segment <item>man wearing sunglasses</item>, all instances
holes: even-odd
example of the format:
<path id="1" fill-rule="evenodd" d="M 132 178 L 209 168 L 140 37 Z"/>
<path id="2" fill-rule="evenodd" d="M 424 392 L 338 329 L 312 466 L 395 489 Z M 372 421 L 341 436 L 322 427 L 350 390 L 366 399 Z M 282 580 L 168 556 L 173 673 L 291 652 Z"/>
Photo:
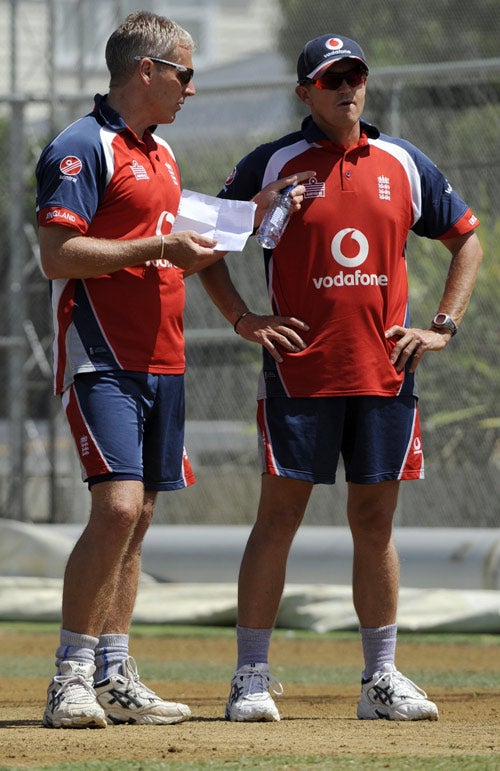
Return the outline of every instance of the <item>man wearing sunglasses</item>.
<path id="1" fill-rule="evenodd" d="M 64 577 L 60 642 L 56 652 L 57 673 L 49 685 L 43 723 L 48 728 L 104 727 L 108 724 L 172 724 L 186 720 L 191 713 L 187 705 L 164 701 L 141 682 L 134 660 L 129 655 L 129 629 L 138 585 L 141 544 L 151 520 L 157 493 L 185 488 L 195 480 L 184 446 L 184 351 L 183 318 L 185 277 L 221 258 L 223 252 L 214 250 L 216 241 L 192 231 L 171 233 L 180 201 L 182 177 L 169 144 L 153 132 L 157 124 L 171 124 L 189 97 L 194 95 L 192 56 L 195 44 L 187 31 L 165 17 L 141 11 L 131 14 L 107 41 L 106 60 L 110 74 L 109 94 L 96 97 L 94 111 L 69 126 L 43 149 L 37 168 L 37 213 L 42 267 L 50 281 L 55 331 L 54 356 L 55 392 L 60 395 L 91 497 L 90 519 L 69 558 Z M 256 202 L 260 217 L 276 191 L 276 184 Z"/>
<path id="2" fill-rule="evenodd" d="M 153 126 L 172 123 L 188 97 L 194 96 L 191 35 L 170 20 L 140 11 L 129 16 L 107 41 L 106 60 L 110 74 L 109 94 L 96 97 L 93 112 L 70 125 L 43 150 L 37 168 L 37 211 L 42 267 L 50 280 L 56 338 L 54 349 L 55 393 L 60 394 L 91 497 L 90 519 L 68 560 L 63 589 L 60 643 L 56 653 L 56 674 L 49 685 L 43 723 L 48 728 L 106 727 L 107 723 L 168 724 L 185 721 L 191 713 L 187 705 L 165 701 L 141 683 L 134 660 L 129 655 L 129 629 L 140 571 L 140 550 L 158 491 L 182 489 L 195 480 L 183 446 L 184 374 L 184 345 L 182 327 L 185 277 L 218 257 L 211 239 L 189 232 L 170 234 L 181 192 L 180 173 L 169 145 L 151 131 Z"/>
<path id="3" fill-rule="evenodd" d="M 279 712 L 271 695 L 268 650 L 284 584 L 289 550 L 315 484 L 333 484 L 341 454 L 348 486 L 347 517 L 353 540 L 353 601 L 359 621 L 364 659 L 361 693 L 356 715 L 361 719 L 436 720 L 439 710 L 420 688 L 398 671 L 395 662 L 399 568 L 391 530 L 401 480 L 423 479 L 423 459 L 414 371 L 426 352 L 442 350 L 451 341 L 466 310 L 483 252 L 474 231 L 479 222 L 434 164 L 411 143 L 384 135 L 362 119 L 369 65 L 359 44 L 341 35 L 327 34 L 307 42 L 298 60 L 297 96 L 310 110 L 300 130 L 257 148 L 237 164 L 219 195 L 239 199 L 251 198 L 260 187 L 292 170 L 316 169 L 314 177 L 304 183 L 306 192 L 300 213 L 292 218 L 275 250 L 263 250 L 273 315 L 253 314 L 232 284 L 224 262 L 209 267 L 200 274 L 207 290 L 239 335 L 263 346 L 263 365 L 258 388 L 257 423 L 262 476 L 258 513 L 241 564 L 238 589 L 237 664 L 226 708 L 226 718 L 233 721 L 280 720 Z M 451 255 L 449 273 L 435 317 L 423 328 L 410 326 L 406 264 L 406 244 L 409 231 L 441 242 Z"/>

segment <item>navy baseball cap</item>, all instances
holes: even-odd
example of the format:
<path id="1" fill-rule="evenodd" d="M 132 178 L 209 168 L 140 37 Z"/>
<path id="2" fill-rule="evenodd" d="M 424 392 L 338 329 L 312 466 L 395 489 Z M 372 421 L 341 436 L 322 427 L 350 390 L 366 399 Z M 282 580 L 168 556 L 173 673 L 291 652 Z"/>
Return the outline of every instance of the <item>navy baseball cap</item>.
<path id="1" fill-rule="evenodd" d="M 355 59 L 363 63 L 368 72 L 368 67 L 363 50 L 356 42 L 346 37 L 333 34 L 327 34 L 307 42 L 298 60 L 297 67 L 298 82 L 302 84 L 306 79 L 315 80 L 333 63 L 345 58 Z"/>

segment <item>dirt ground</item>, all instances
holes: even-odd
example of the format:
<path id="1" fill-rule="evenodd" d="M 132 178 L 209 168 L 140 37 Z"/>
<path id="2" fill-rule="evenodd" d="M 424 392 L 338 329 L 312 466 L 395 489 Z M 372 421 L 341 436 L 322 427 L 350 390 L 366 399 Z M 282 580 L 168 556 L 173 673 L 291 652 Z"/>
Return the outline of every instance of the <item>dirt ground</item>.
<path id="1" fill-rule="evenodd" d="M 64 762 L 99 760 L 157 761 L 161 762 L 214 761 L 279 755 L 314 756 L 411 756 L 415 757 L 483 755 L 500 758 L 499 646 L 495 645 L 439 644 L 423 645 L 399 644 L 397 664 L 401 670 L 456 672 L 451 688 L 432 688 L 420 682 L 439 706 L 440 718 L 438 722 L 418 722 L 358 721 L 355 715 L 359 686 L 354 682 L 341 686 L 284 684 L 285 692 L 278 702 L 282 720 L 278 723 L 237 724 L 223 721 L 223 714 L 229 683 L 147 681 L 161 696 L 189 703 L 193 716 L 188 722 L 173 726 L 117 726 L 99 730 L 48 730 L 40 726 L 48 678 L 3 677 L 0 692 L 0 767 L 18 766 L 33 767 Z M 218 663 L 231 666 L 235 655 L 234 640 L 225 638 L 141 638 L 132 640 L 132 652 L 140 664 L 141 659 L 188 661 Z M 281 665 L 327 664 L 359 667 L 360 646 L 352 642 L 275 638 L 272 645 L 272 662 Z M 0 636 L 2 656 L 27 656 L 39 654 L 40 639 L 24 633 Z M 461 685 L 460 671 L 497 673 L 497 688 L 466 690 Z"/>

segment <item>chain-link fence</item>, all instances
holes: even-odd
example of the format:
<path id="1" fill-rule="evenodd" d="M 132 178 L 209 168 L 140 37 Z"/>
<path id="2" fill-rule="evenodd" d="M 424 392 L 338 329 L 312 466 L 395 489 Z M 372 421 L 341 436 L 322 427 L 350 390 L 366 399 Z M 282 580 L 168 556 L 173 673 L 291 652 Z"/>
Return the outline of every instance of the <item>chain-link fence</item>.
<path id="1" fill-rule="evenodd" d="M 0 296 L 0 383 L 3 395 L 0 417 L 0 516 L 39 521 L 80 521 L 86 518 L 89 501 L 57 399 L 51 395 L 51 354 L 52 332 L 47 283 L 39 271 L 34 208 L 34 168 L 41 148 L 54 133 L 91 108 L 93 91 L 107 91 L 102 45 L 129 8 L 127 2 L 38 1 L 0 2 L 0 145 Z M 398 67 L 360 37 L 371 61 L 365 116 L 385 132 L 407 137 L 435 160 L 482 221 L 479 234 L 485 249 L 485 262 L 464 325 L 445 352 L 428 355 L 419 373 L 427 481 L 403 485 L 397 523 L 415 526 L 499 526 L 500 419 L 498 415 L 498 318 L 500 159 L 500 62 L 484 44 L 470 51 L 463 45 L 449 61 L 439 61 L 447 32 L 445 27 L 419 63 L 416 44 L 409 61 Z M 182 493 L 159 496 L 157 522 L 248 523 L 254 518 L 259 486 L 254 423 L 256 382 L 260 365 L 260 350 L 236 336 L 204 293 L 196 276 L 187 280 L 186 334 L 187 346 L 187 446 L 199 483 Z M 331 17 L 314 16 L 317 3 L 258 3 L 267 40 L 265 49 L 237 58 L 226 50 L 221 64 L 207 43 L 201 54 L 196 96 L 186 103 L 172 126 L 158 128 L 175 150 L 186 188 L 215 195 L 237 160 L 257 144 L 296 129 L 304 113 L 294 93 L 294 62 L 305 40 L 326 31 L 339 31 Z M 414 325 L 426 327 L 436 310 L 449 262 L 442 245 L 411 236 L 408 249 Z M 227 256 L 235 282 L 253 311 L 268 310 L 260 250 L 251 242 L 242 253 Z M 307 516 L 308 524 L 345 524 L 345 486 L 340 472 L 336 488 L 319 486 L 314 492 Z M 213 30 L 232 14 L 244 18 L 246 3 L 199 2 Z M 463 25 L 475 22 L 474 8 L 458 1 L 449 12 L 463 17 Z M 295 46 L 289 58 L 281 54 L 287 26 L 293 25 Z M 491 5 L 490 27 L 499 29 L 500 5 Z M 370 7 L 374 13 L 395 4 L 374 1 Z M 301 5 L 303 16 L 291 19 L 290 10 Z M 183 23 L 182 17 L 162 7 L 160 11 Z M 475 37 L 486 39 L 488 30 L 484 24 Z M 414 43 L 422 34 L 415 21 Z M 198 4 L 184 3 L 191 12 Z"/>

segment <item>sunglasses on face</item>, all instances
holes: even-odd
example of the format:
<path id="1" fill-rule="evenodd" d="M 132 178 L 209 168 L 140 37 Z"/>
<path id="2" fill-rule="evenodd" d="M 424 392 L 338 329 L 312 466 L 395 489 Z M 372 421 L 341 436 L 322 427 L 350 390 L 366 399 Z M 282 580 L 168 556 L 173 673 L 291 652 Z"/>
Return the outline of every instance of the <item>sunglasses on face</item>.
<path id="1" fill-rule="evenodd" d="M 328 70 L 323 74 L 317 80 L 313 81 L 316 88 L 322 90 L 337 90 L 345 80 L 349 87 L 356 87 L 366 82 L 367 72 L 365 68 L 359 66 L 343 72 L 339 72 Z"/>
<path id="2" fill-rule="evenodd" d="M 135 62 L 147 58 L 154 62 L 166 65 L 175 68 L 177 71 L 177 77 L 180 83 L 184 86 L 188 86 L 194 75 L 194 70 L 185 66 L 156 57 L 142 55 L 134 56 Z"/>

